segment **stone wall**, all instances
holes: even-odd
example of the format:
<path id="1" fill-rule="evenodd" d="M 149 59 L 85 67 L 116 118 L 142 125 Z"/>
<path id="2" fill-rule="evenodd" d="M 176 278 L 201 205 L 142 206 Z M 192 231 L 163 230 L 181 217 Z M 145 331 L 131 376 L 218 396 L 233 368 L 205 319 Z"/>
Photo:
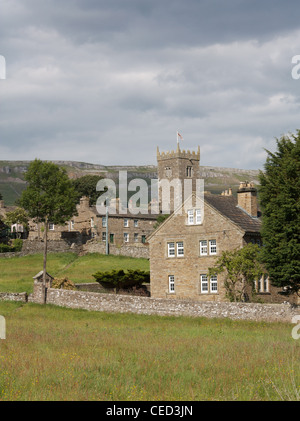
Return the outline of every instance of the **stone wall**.
<path id="1" fill-rule="evenodd" d="M 0 253 L 0 258 L 7 258 L 11 257 L 22 256 L 39 253 L 43 253 L 44 249 L 44 241 L 40 240 L 23 240 L 23 246 L 21 252 L 16 252 Z M 47 245 L 48 253 L 72 252 L 76 252 L 77 253 L 81 252 L 81 246 L 76 245 L 75 243 L 70 245 L 67 241 L 63 240 L 49 240 Z"/>
<path id="2" fill-rule="evenodd" d="M 221 318 L 228 318 L 236 320 L 248 320 L 274 322 L 291 322 L 293 316 L 300 313 L 299 307 L 294 307 L 289 304 L 268 304 L 246 303 L 206 302 L 199 302 L 187 300 L 175 300 L 156 298 L 127 296 L 115 294 L 106 294 L 91 292 L 77 291 L 49 288 L 47 291 L 47 303 L 65 307 L 98 311 L 123 313 L 128 312 L 137 314 L 178 316 L 180 315 L 194 317 Z"/>
<path id="3" fill-rule="evenodd" d="M 2 292 L 1 294 L 0 292 L 0 301 L 11 301 L 26 302 L 28 301 L 28 297 L 27 293 L 23 292 L 24 293 L 11 293 L 7 292 L 7 293 Z"/>
<path id="4" fill-rule="evenodd" d="M 75 252 L 79 250 L 79 248 L 76 244 L 70 245 L 67 241 L 61 240 L 49 240 L 47 246 L 48 252 L 68 252 L 73 251 Z M 38 240 L 25 240 L 24 242 L 23 240 L 23 245 L 21 253 L 24 255 L 39 253 L 42 253 L 44 250 L 44 241 Z"/>
<path id="5" fill-rule="evenodd" d="M 130 257 L 139 258 L 144 258 L 149 259 L 149 249 L 148 245 L 126 245 L 118 246 L 111 244 L 109 246 L 109 254 L 114 255 L 126 256 Z M 82 248 L 83 253 L 95 253 L 106 254 L 106 247 L 105 242 L 100 242 L 92 241 L 83 245 Z"/>

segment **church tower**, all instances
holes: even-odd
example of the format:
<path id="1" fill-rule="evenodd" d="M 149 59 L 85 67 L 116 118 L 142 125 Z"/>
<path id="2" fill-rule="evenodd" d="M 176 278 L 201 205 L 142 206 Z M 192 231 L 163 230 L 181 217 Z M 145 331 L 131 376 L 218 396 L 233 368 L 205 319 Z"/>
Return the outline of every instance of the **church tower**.
<path id="1" fill-rule="evenodd" d="M 170 213 L 172 213 L 176 208 L 176 204 L 185 200 L 185 186 L 191 186 L 191 191 L 196 192 L 196 180 L 200 178 L 200 146 L 197 151 L 181 150 L 178 142 L 176 151 L 160 152 L 158 146 L 157 149 L 158 177 L 159 187 L 159 198 L 160 210 L 163 202 L 165 205 L 168 200 L 164 194 L 162 186 L 165 184 L 171 186 L 171 192 L 169 201 Z M 181 192 L 181 201 L 180 199 L 180 195 L 179 188 Z"/>

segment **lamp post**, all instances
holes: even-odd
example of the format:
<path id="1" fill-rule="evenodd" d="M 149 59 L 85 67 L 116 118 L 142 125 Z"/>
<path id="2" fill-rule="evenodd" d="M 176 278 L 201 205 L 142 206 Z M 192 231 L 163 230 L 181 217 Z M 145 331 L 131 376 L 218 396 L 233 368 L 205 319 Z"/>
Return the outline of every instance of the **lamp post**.
<path id="1" fill-rule="evenodd" d="M 108 236 L 108 207 L 106 204 L 106 255 L 110 254 L 109 253 L 109 249 Z"/>

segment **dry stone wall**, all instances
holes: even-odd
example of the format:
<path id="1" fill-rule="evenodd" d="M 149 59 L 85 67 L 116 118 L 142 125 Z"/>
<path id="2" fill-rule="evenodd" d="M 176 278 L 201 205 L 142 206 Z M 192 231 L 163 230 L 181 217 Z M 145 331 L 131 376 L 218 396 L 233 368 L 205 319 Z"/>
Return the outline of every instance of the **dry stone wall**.
<path id="1" fill-rule="evenodd" d="M 126 256 L 130 257 L 139 258 L 144 258 L 149 259 L 149 249 L 148 245 L 131 245 L 133 246 L 127 245 L 118 246 L 111 244 L 109 246 L 109 254 L 114 255 Z M 105 242 L 89 242 L 82 246 L 83 253 L 95 253 L 106 254 L 106 247 Z"/>
<path id="2" fill-rule="evenodd" d="M 13 301 L 22 302 L 26 302 L 28 301 L 28 297 L 27 293 L 23 292 L 24 293 L 11 293 L 7 292 L 7 293 L 2 292 L 1 294 L 0 292 L 0 301 Z"/>
<path id="3" fill-rule="evenodd" d="M 299 307 L 294 307 L 289 304 L 268 304 L 246 303 L 210 302 L 198 302 L 186 300 L 176 300 L 112 294 L 106 294 L 91 292 L 77 291 L 49 288 L 47 291 L 47 303 L 65 307 L 98 311 L 123 313 L 127 312 L 139 314 L 169 316 L 180 316 L 216 318 L 228 318 L 236 320 L 249 320 L 275 322 L 291 322 L 293 316 L 300 313 Z"/>

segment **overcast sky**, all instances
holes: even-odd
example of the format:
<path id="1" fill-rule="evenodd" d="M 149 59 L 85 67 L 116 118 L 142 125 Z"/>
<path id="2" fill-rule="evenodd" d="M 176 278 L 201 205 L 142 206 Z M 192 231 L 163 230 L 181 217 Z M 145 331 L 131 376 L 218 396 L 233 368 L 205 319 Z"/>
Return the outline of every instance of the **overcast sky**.
<path id="1" fill-rule="evenodd" d="M 292 79 L 292 57 L 300 54 L 300 2 L 291 0 L 45 0 L 0 0 L 0 54 L 6 58 L 6 80 L 0 80 L 0 160 L 26 159 L 73 160 L 107 165 L 118 164 L 133 165 L 156 164 L 156 146 L 162 151 L 176 149 L 176 130 L 182 134 L 181 148 L 195 149 L 200 145 L 202 165 L 254 169 L 262 168 L 266 157 L 264 148 L 275 150 L 275 139 L 300 127 L 300 80 Z"/>

